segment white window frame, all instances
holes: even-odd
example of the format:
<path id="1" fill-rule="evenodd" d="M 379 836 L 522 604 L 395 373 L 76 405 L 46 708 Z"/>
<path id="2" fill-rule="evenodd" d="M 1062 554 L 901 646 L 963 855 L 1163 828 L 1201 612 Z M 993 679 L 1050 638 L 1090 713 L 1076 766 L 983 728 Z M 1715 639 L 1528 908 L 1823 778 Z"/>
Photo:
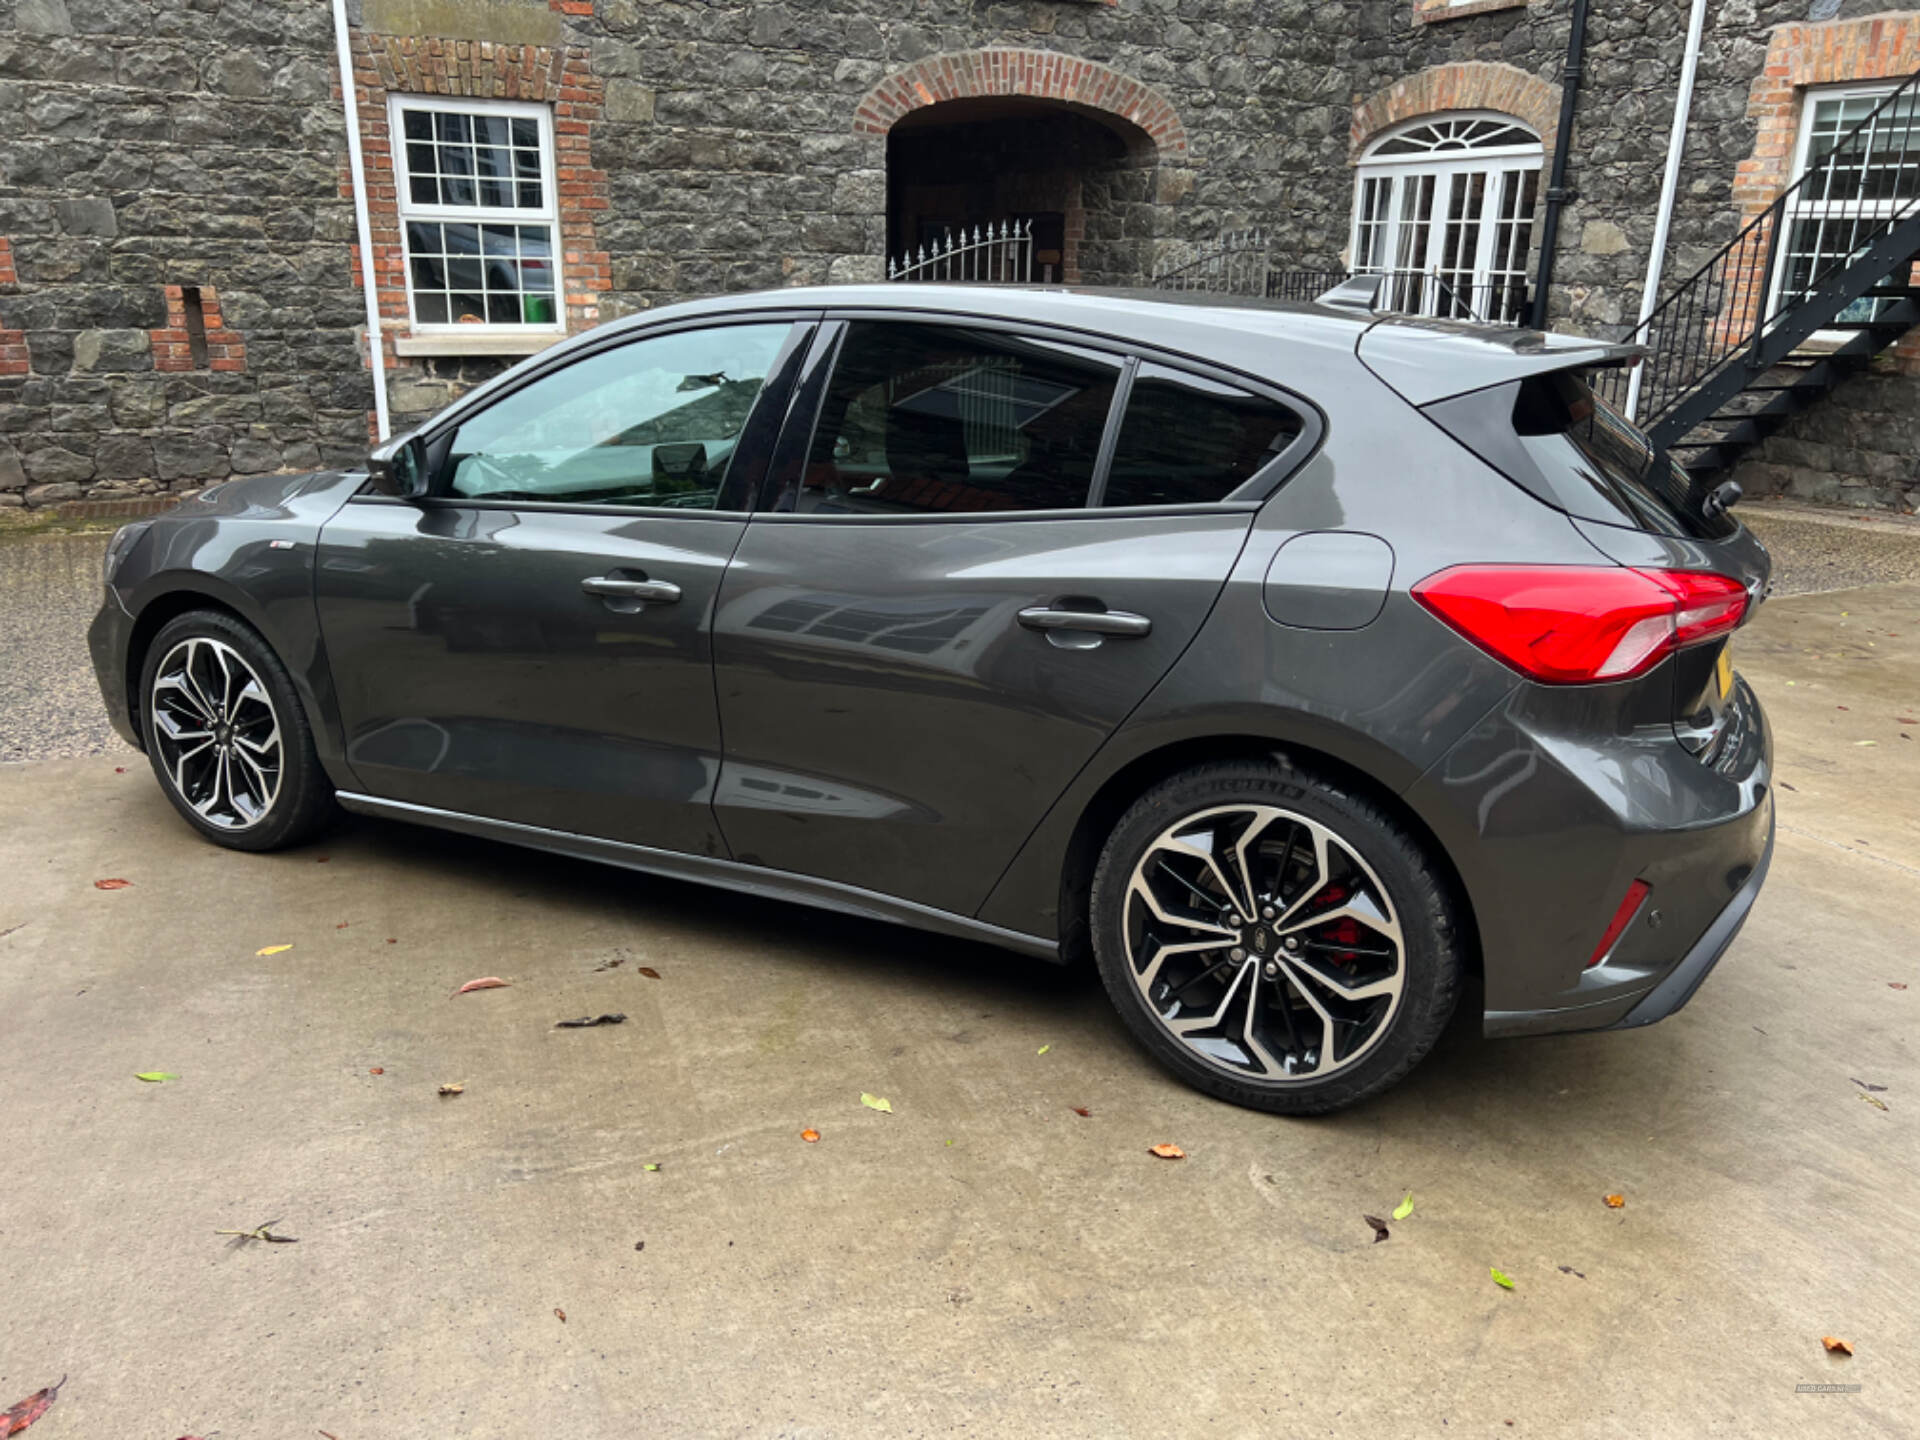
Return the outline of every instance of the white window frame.
<path id="1" fill-rule="evenodd" d="M 419 335 L 552 336 L 566 333 L 566 295 L 562 270 L 563 249 L 558 209 L 558 170 L 553 141 L 552 108 L 545 104 L 452 96 L 430 96 L 396 91 L 388 97 L 388 123 L 404 269 L 409 327 Z M 428 223 L 505 224 L 546 224 L 550 233 L 554 320 L 546 324 L 483 322 L 421 323 L 416 315 L 408 221 Z M 410 110 L 532 119 L 538 126 L 543 206 L 536 208 L 413 203 L 403 113 Z"/>
<path id="2" fill-rule="evenodd" d="M 1537 180 L 1545 161 L 1544 147 L 1537 137 L 1529 143 L 1432 152 L 1425 155 L 1380 155 L 1381 147 L 1412 130 L 1441 121 L 1492 121 L 1533 134 L 1532 127 L 1510 115 L 1486 110 L 1460 110 L 1422 116 L 1399 124 L 1374 139 L 1357 164 L 1349 248 L 1351 269 L 1358 274 L 1416 270 L 1433 278 L 1441 272 L 1470 275 L 1468 303 L 1483 292 L 1490 296 L 1496 278 L 1525 282 L 1534 218 L 1532 208 L 1514 218 L 1524 233 L 1517 251 L 1498 257 L 1499 201 L 1506 185 L 1524 187 L 1529 173 Z M 1487 176 L 1486 202 L 1477 221 L 1472 256 L 1446 268 L 1439 263 L 1448 227 L 1446 198 L 1472 175 Z M 1425 314 L 1450 314 L 1448 290 L 1435 278 L 1424 282 L 1396 282 L 1386 299 L 1390 307 Z M 1385 186 L 1385 218 L 1370 222 L 1379 226 L 1383 263 L 1364 254 L 1362 230 L 1368 219 L 1362 209 L 1371 181 Z M 1408 186 L 1432 179 L 1434 200 L 1427 219 L 1412 227 L 1403 224 L 1403 207 Z M 1420 265 L 1403 267 L 1404 238 L 1424 241 L 1419 247 Z"/>
<path id="3" fill-rule="evenodd" d="M 1803 218 L 1886 219 L 1902 201 L 1812 201 L 1796 198 L 1780 219 L 1782 231 L 1777 240 L 1772 291 L 1767 298 L 1769 324 L 1779 308 L 1788 277 L 1787 248 L 1795 224 Z M 1883 100 L 1901 85 L 1901 77 L 1880 80 L 1859 81 L 1807 88 L 1802 95 L 1789 182 L 1803 174 L 1809 164 L 1813 129 L 1819 105 L 1826 101 Z M 1850 331 L 1822 329 L 1812 337 L 1816 342 L 1835 345 L 1852 337 Z"/>

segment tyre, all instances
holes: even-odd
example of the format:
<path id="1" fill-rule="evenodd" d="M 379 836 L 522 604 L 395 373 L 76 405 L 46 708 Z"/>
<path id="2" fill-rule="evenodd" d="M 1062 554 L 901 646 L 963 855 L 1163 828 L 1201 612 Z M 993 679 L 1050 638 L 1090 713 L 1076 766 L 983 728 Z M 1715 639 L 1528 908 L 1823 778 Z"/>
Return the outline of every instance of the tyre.
<path id="1" fill-rule="evenodd" d="M 297 844 L 316 834 L 334 814 L 333 791 L 317 759 L 311 729 L 288 672 L 262 637 L 243 622 L 222 611 L 200 610 L 183 613 L 163 626 L 148 649 L 140 680 L 144 731 L 150 763 L 168 799 L 201 835 L 221 846 L 248 851 L 269 851 Z"/>
<path id="2" fill-rule="evenodd" d="M 1421 846 L 1389 814 L 1324 777 L 1277 761 L 1230 761 L 1199 766 L 1169 778 L 1143 796 L 1117 821 L 1090 884 L 1090 916 L 1095 956 L 1105 987 L 1129 1028 L 1156 1059 L 1188 1084 L 1236 1104 L 1276 1113 L 1317 1114 L 1353 1104 L 1396 1083 L 1429 1051 L 1452 1016 L 1463 969 L 1453 904 Z"/>

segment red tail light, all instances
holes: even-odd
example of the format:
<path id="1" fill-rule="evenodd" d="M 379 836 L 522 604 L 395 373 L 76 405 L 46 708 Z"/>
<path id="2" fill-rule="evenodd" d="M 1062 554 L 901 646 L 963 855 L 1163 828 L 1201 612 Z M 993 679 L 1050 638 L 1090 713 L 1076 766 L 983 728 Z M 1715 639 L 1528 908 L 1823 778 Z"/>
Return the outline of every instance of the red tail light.
<path id="1" fill-rule="evenodd" d="M 1595 949 L 1588 963 L 1588 969 L 1600 964 L 1617 941 L 1650 893 L 1650 887 L 1645 881 L 1636 879 L 1629 886 L 1622 902 Z"/>
<path id="2" fill-rule="evenodd" d="M 1716 573 L 1577 566 L 1470 565 L 1440 571 L 1411 587 L 1414 598 L 1465 638 L 1534 680 L 1550 684 L 1577 684 L 1624 679 L 1649 671 L 1670 651 L 1720 637 L 1738 626 L 1748 606 L 1748 593 L 1738 582 Z"/>

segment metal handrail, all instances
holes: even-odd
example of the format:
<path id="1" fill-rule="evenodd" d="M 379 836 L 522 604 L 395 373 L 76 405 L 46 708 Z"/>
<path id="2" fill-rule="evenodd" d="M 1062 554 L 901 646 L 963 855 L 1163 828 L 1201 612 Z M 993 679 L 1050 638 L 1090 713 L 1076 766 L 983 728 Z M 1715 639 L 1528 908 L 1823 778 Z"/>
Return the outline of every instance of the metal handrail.
<path id="1" fill-rule="evenodd" d="M 1862 199 L 1875 152 L 1854 146 L 1888 112 L 1908 103 L 1920 110 L 1920 71 L 1914 72 L 1849 129 L 1748 224 L 1664 298 L 1625 339 L 1647 345 L 1650 352 L 1628 383 L 1635 410 L 1645 409 L 1643 428 L 1676 406 L 1734 357 L 1744 352 L 1757 363 L 1760 342 L 1772 326 L 1805 301 L 1879 237 L 1920 209 L 1920 163 L 1914 167 L 1914 191 L 1901 203 L 1901 178 L 1908 173 L 1909 147 L 1920 127 L 1920 114 L 1910 113 L 1900 130 L 1901 142 L 1893 170 L 1892 212 L 1879 222 L 1855 218 L 1848 248 L 1805 282 L 1792 304 L 1772 305 L 1787 220 L 1797 201 L 1818 181 L 1821 199 L 1832 199 L 1835 173 L 1857 160 L 1859 174 L 1855 199 Z"/>
<path id="2" fill-rule="evenodd" d="M 889 259 L 887 273 L 889 281 L 922 281 L 992 284 L 1031 284 L 1034 252 L 1030 221 L 1008 220 L 958 231 L 905 255 Z"/>

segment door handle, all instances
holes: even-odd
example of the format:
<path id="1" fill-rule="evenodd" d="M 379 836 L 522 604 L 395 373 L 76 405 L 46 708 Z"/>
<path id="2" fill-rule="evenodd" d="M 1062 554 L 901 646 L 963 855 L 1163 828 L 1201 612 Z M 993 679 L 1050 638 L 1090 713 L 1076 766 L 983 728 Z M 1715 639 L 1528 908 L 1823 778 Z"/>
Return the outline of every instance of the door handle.
<path id="1" fill-rule="evenodd" d="M 617 599 L 646 602 L 669 603 L 678 601 L 682 595 L 681 587 L 671 582 L 647 579 L 631 579 L 602 576 L 583 579 L 580 583 L 582 591 L 594 595 Z"/>
<path id="2" fill-rule="evenodd" d="M 1149 617 L 1122 611 L 1067 609 L 1039 606 L 1026 608 L 1018 612 L 1019 623 L 1027 628 L 1045 632 L 1078 632 L 1095 636 L 1140 637 L 1151 633 L 1152 623 Z"/>

